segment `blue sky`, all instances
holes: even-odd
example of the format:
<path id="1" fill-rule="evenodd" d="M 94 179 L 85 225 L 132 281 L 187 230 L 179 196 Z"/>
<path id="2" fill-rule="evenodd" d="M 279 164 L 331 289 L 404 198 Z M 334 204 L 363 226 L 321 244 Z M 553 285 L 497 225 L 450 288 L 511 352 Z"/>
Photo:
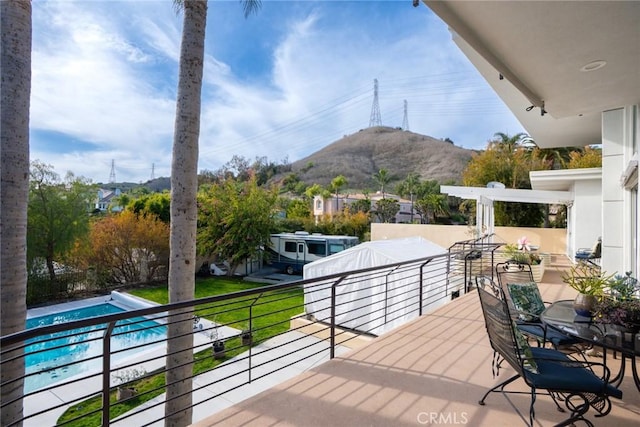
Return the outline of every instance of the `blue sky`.
<path id="1" fill-rule="evenodd" d="M 383 125 L 402 126 L 404 99 L 408 104 L 409 130 L 438 138 L 449 138 L 464 148 L 483 148 L 496 131 L 514 134 L 523 131 L 522 127 L 452 41 L 447 27 L 422 3 L 415 9 L 409 1 L 264 1 L 258 14 L 245 19 L 239 1 L 209 1 L 200 142 L 199 169 L 215 170 L 237 154 L 252 160 L 259 156 L 274 161 L 296 161 L 347 135 L 368 127 L 373 99 L 373 80 L 378 78 L 380 111 Z M 182 15 L 175 12 L 171 1 L 88 1 L 54 0 L 33 2 L 33 33 L 31 127 L 31 159 L 51 164 L 62 177 L 69 171 L 97 182 L 108 182 L 113 159 L 117 181 L 144 182 L 152 176 L 169 176 L 170 170 Z"/>

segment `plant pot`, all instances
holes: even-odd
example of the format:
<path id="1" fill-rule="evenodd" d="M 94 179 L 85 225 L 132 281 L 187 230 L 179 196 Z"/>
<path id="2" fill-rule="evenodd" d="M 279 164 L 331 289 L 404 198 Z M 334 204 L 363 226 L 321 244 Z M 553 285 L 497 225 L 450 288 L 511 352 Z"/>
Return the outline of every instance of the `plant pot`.
<path id="1" fill-rule="evenodd" d="M 224 342 L 220 341 L 216 342 L 214 342 L 212 346 L 213 352 L 213 358 L 217 360 L 224 359 L 226 355 Z"/>
<path id="2" fill-rule="evenodd" d="M 581 316 L 588 317 L 593 317 L 594 309 L 598 301 L 596 296 L 583 294 L 579 293 L 575 298 L 573 306 L 576 313 Z"/>
<path id="3" fill-rule="evenodd" d="M 545 262 L 546 261 L 542 260 L 539 264 L 532 264 L 531 267 L 532 273 L 534 280 L 537 284 L 541 282 L 544 275 L 545 269 Z"/>
<path id="4" fill-rule="evenodd" d="M 241 337 L 243 347 L 244 346 L 250 346 L 252 343 L 252 335 L 247 333 L 243 333 Z"/>
<path id="5" fill-rule="evenodd" d="M 116 391 L 116 397 L 118 402 L 124 400 L 128 399 L 134 396 L 135 394 L 135 389 L 132 387 L 118 387 Z"/>

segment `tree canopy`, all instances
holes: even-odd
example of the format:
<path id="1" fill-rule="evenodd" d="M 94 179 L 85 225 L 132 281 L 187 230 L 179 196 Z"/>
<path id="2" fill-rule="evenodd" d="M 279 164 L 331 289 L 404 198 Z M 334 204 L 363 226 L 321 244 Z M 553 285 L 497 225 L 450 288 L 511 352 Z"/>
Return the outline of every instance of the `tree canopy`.
<path id="1" fill-rule="evenodd" d="M 87 265 L 94 267 L 99 277 L 103 278 L 113 283 L 134 283 L 149 282 L 157 278 L 157 273 L 168 266 L 169 252 L 169 225 L 152 214 L 136 214 L 131 211 L 125 211 L 120 213 L 109 215 L 93 223 L 91 227 L 89 248 L 84 255 Z"/>
<path id="2" fill-rule="evenodd" d="M 89 230 L 89 214 L 91 203 L 96 197 L 96 187 L 83 177 L 76 177 L 71 173 L 67 174 L 63 181 L 51 166 L 35 160 L 31 165 L 28 211 L 27 240 L 27 256 L 30 266 L 37 259 L 44 259 L 49 276 L 53 280 L 56 274 L 54 262 L 62 262 L 65 256 L 73 246 L 76 240 L 86 236 Z"/>
<path id="3" fill-rule="evenodd" d="M 388 223 L 393 222 L 397 213 L 398 213 L 400 209 L 400 205 L 395 199 L 384 198 L 377 201 L 375 208 L 375 213 L 376 215 L 382 223 Z"/>
<path id="4" fill-rule="evenodd" d="M 160 220 L 166 223 L 170 223 L 170 193 L 166 192 L 159 193 L 145 194 L 137 198 L 129 200 L 125 207 L 126 209 L 130 210 L 139 215 L 146 215 L 150 214 L 155 216 Z"/>
<path id="5" fill-rule="evenodd" d="M 380 189 L 383 199 L 385 198 L 385 188 L 389 183 L 392 179 L 392 175 L 390 175 L 388 170 L 383 168 L 378 171 L 378 172 L 373 174 L 373 179 Z"/>
<path id="6" fill-rule="evenodd" d="M 259 255 L 261 248 L 269 244 L 271 231 L 274 223 L 274 216 L 273 212 L 277 197 L 276 189 L 265 189 L 258 186 L 256 177 L 252 177 L 247 182 L 240 182 L 230 179 L 218 184 L 213 184 L 205 187 L 198 193 L 198 232 L 197 245 L 199 254 L 207 256 L 213 255 L 229 262 L 231 275 L 242 262 L 248 259 L 252 259 Z"/>
<path id="7" fill-rule="evenodd" d="M 496 133 L 496 138 L 488 143 L 488 148 L 483 152 L 474 156 L 463 173 L 463 184 L 467 186 L 485 187 L 489 182 L 496 181 L 502 183 L 508 188 L 519 189 L 530 189 L 531 185 L 529 177 L 529 171 L 550 169 L 551 161 L 545 156 L 541 155 L 540 151 L 526 134 L 518 134 L 511 137 L 502 133 Z M 544 217 L 543 205 L 497 202 L 493 205 L 495 209 L 495 221 L 497 225 L 538 226 L 542 224 Z"/>

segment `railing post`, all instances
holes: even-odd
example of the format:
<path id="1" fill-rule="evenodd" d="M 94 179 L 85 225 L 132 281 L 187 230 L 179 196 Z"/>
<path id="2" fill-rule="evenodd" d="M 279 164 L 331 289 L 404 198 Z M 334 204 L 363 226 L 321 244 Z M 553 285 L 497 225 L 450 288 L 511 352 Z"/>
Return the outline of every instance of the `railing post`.
<path id="1" fill-rule="evenodd" d="M 115 327 L 116 322 L 109 322 L 103 337 L 103 356 L 102 379 L 102 426 L 110 426 L 110 375 L 111 365 L 110 358 L 111 348 L 110 341 L 113 330 Z"/>
<path id="2" fill-rule="evenodd" d="M 249 367 L 248 365 L 249 384 L 252 380 L 252 357 L 253 335 L 252 311 L 253 307 L 256 303 L 265 293 L 260 293 L 252 302 L 249 306 L 248 332 L 250 337 L 248 361 Z M 241 345 L 242 343 L 242 334 L 241 336 Z"/>
<path id="3" fill-rule="evenodd" d="M 250 338 L 249 351 L 248 349 L 249 355 L 248 362 L 249 366 L 248 367 L 249 383 L 251 383 L 252 379 L 252 350 L 253 344 L 252 321 L 252 311 L 253 305 L 255 301 L 249 307 L 249 325 L 248 330 Z M 242 341 L 242 336 L 241 339 Z"/>
<path id="4" fill-rule="evenodd" d="M 419 272 L 419 316 L 422 316 L 423 312 L 423 288 L 424 290 L 423 281 L 424 268 L 432 259 L 427 260 L 427 261 L 420 265 Z M 448 280 L 448 271 L 447 273 L 447 282 Z"/>
<path id="5" fill-rule="evenodd" d="M 343 276 L 333 283 L 331 289 L 331 303 L 330 336 L 330 359 L 333 359 L 335 356 L 335 339 L 336 317 L 336 291 L 337 285 L 343 281 L 346 276 Z"/>
<path id="6" fill-rule="evenodd" d="M 388 312 L 388 301 L 389 285 L 388 280 L 390 275 L 400 268 L 399 266 L 396 266 L 385 275 L 385 298 L 384 319 L 384 324 L 388 323 L 387 322 Z"/>
<path id="7" fill-rule="evenodd" d="M 419 316 L 422 316 L 423 312 L 423 269 L 426 264 L 422 264 L 419 269 Z"/>
<path id="8" fill-rule="evenodd" d="M 338 282 L 334 282 L 331 289 L 331 303 L 330 336 L 330 359 L 333 359 L 335 356 L 335 343 L 336 305 L 336 287 Z"/>

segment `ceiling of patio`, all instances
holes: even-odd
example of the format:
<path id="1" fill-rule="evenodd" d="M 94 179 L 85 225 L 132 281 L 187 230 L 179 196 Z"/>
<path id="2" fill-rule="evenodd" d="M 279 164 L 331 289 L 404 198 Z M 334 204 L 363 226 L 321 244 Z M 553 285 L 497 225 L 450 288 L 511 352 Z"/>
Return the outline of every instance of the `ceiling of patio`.
<path id="1" fill-rule="evenodd" d="M 606 1 L 588 2 L 486 1 L 461 1 L 449 2 L 425 0 L 426 4 L 454 31 L 454 40 L 510 108 L 538 145 L 545 147 L 566 146 L 582 146 L 593 143 L 601 143 L 601 112 L 640 102 L 640 2 Z M 547 115 L 540 115 L 543 104 Z"/>

